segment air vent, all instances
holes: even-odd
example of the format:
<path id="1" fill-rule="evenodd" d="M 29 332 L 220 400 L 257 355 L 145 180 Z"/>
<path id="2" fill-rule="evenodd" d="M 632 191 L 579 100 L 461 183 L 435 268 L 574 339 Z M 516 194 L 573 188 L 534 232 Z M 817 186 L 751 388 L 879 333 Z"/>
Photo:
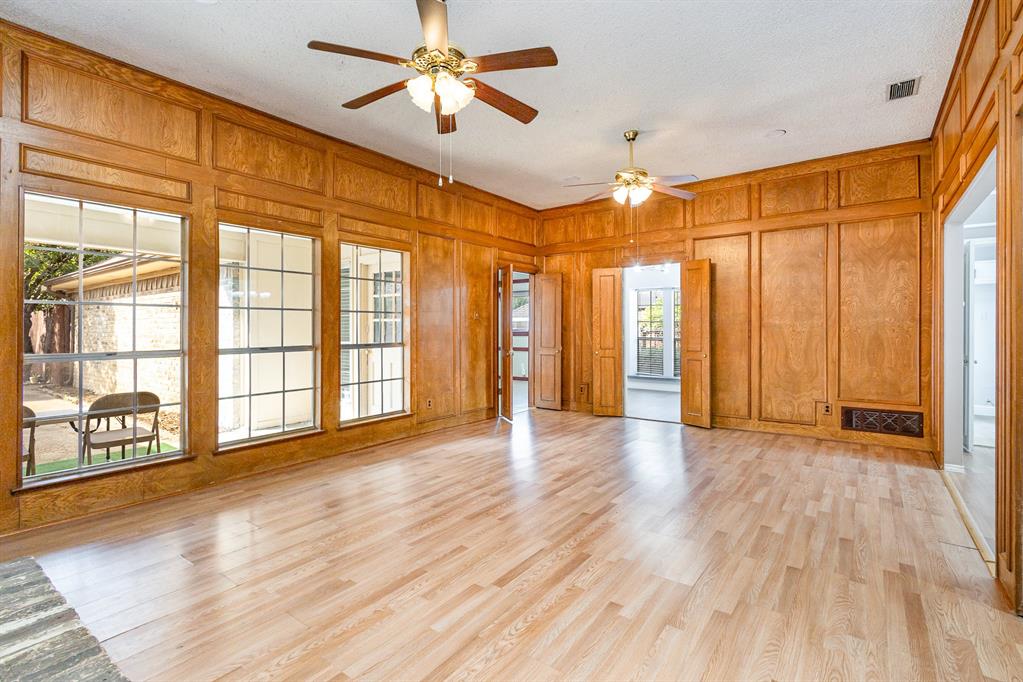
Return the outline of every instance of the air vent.
<path id="1" fill-rule="evenodd" d="M 888 87 L 887 99 L 890 101 L 912 96 L 918 93 L 920 78 L 918 77 L 912 79 L 890 84 Z"/>
<path id="2" fill-rule="evenodd" d="M 917 437 L 923 437 L 923 414 L 919 412 L 913 412 L 859 408 L 843 407 L 841 425 L 842 429 L 848 430 L 889 434 Z"/>

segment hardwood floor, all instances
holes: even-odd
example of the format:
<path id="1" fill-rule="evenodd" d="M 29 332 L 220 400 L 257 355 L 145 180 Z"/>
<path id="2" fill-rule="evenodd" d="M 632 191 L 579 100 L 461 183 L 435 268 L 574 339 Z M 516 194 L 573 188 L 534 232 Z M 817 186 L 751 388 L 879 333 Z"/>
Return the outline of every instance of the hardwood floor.
<path id="1" fill-rule="evenodd" d="M 974 451 L 963 455 L 964 473 L 949 472 L 949 476 L 958 490 L 992 556 L 994 556 L 996 519 L 995 512 L 995 494 L 996 490 L 995 469 L 995 453 L 994 448 L 975 446 Z"/>
<path id="2" fill-rule="evenodd" d="M 516 424 L 480 424 L 249 479 L 0 541 L 4 559 L 32 553 L 127 676 L 135 680 L 488 678 L 495 679 L 1009 679 L 1023 672 L 1023 621 L 1014 616 L 988 573 L 927 454 L 741 431 L 687 429 L 676 424 L 536 411 L 516 416 Z"/>

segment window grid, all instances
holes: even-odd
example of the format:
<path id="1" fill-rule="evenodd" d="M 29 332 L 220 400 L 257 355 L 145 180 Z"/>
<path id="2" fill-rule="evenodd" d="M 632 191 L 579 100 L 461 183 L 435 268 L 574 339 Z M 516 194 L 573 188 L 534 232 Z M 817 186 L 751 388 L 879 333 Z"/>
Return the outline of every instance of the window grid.
<path id="1" fill-rule="evenodd" d="M 315 256 L 314 239 L 285 233 L 225 224 L 220 224 L 220 257 L 221 295 L 223 300 L 225 280 L 235 273 L 234 287 L 227 290 L 227 298 L 240 294 L 245 305 L 219 303 L 220 321 L 224 319 L 226 313 L 244 313 L 244 324 L 237 326 L 237 318 L 232 316 L 232 330 L 236 339 L 244 326 L 244 343 L 227 347 L 223 346 L 223 328 L 217 331 L 221 339 L 219 354 L 221 358 L 232 357 L 245 358 L 244 390 L 224 391 L 224 364 L 220 368 L 220 387 L 218 391 L 218 443 L 232 445 L 282 434 L 314 429 L 318 426 L 318 360 L 316 356 L 314 311 L 316 303 Z M 280 388 L 262 391 L 254 389 L 256 357 L 280 357 Z M 252 235 L 279 241 L 280 266 L 276 268 L 253 264 Z M 275 275 L 280 299 L 277 305 L 252 305 L 256 285 L 253 280 L 252 273 Z M 255 428 L 254 399 L 275 397 L 280 396 L 280 422 L 264 428 Z M 253 313 L 278 313 L 278 343 L 254 344 L 258 324 Z M 285 344 L 288 329 L 286 312 L 309 313 L 308 343 Z M 309 278 L 309 307 L 287 305 L 286 297 L 291 288 L 285 283 L 288 274 Z M 310 353 L 308 383 L 289 389 L 288 357 Z M 285 267 L 285 244 L 287 240 L 299 241 L 309 248 L 308 270 Z M 288 426 L 289 396 L 297 396 L 309 393 L 308 418 Z M 242 235 L 243 252 L 241 259 L 225 257 L 225 234 Z M 244 401 L 244 426 L 237 425 L 239 418 L 235 410 L 226 406 L 238 401 Z M 235 428 L 225 428 L 227 416 L 234 417 L 229 424 Z"/>
<path id="2" fill-rule="evenodd" d="M 366 418 L 405 413 L 405 352 L 400 353 L 397 369 L 386 370 L 385 354 L 388 349 L 404 349 L 404 293 L 403 284 L 404 254 L 399 251 L 342 243 L 340 280 L 341 298 L 341 368 L 341 422 L 348 422 Z M 374 378 L 367 379 L 362 376 L 365 370 L 373 376 L 371 364 L 373 358 L 378 358 L 380 366 Z M 388 388 L 393 392 L 388 401 Z M 399 397 L 394 399 L 395 388 Z"/>
<path id="3" fill-rule="evenodd" d="M 674 340 L 673 373 L 674 377 L 679 378 L 681 374 L 681 294 L 680 289 L 673 289 L 673 312 Z"/>
<path id="4" fill-rule="evenodd" d="M 34 234 L 35 228 L 26 226 L 23 242 L 23 266 L 29 251 L 77 257 L 75 300 L 69 302 L 23 295 L 23 305 L 46 306 L 73 311 L 69 332 L 73 334 L 74 348 L 69 352 L 22 353 L 23 382 L 27 382 L 30 365 L 70 364 L 77 367 L 72 371 L 77 388 L 77 408 L 45 415 L 37 413 L 34 422 L 35 429 L 69 424 L 75 433 L 76 466 L 28 475 L 23 468 L 23 479 L 30 480 L 99 468 L 118 468 L 137 459 L 180 454 L 186 441 L 184 349 L 186 329 L 184 314 L 187 273 L 185 258 L 186 233 L 184 218 L 178 215 L 29 192 L 24 195 L 26 207 L 30 202 L 53 203 L 77 208 L 76 246 L 49 244 Z M 129 407 L 101 410 L 86 407 L 86 371 L 89 363 L 114 363 L 131 361 L 131 403 Z M 110 309 L 129 308 L 131 312 L 131 349 L 125 350 L 85 351 L 85 317 L 83 309 Z M 178 401 L 147 403 L 140 413 L 138 398 L 140 391 L 138 366 L 140 360 L 178 359 Z M 90 249 L 85 246 L 85 210 L 104 212 L 131 212 L 131 237 L 130 253 L 113 244 L 110 250 Z M 118 263 L 118 257 L 131 264 L 130 290 L 131 302 L 85 299 L 86 268 L 105 262 Z M 138 263 L 144 258 L 147 264 L 164 262 L 178 267 L 178 304 L 138 304 Z M 178 329 L 177 348 L 139 350 L 138 308 L 178 310 Z M 177 256 L 145 257 L 139 254 L 139 214 L 178 220 Z M 161 451 L 159 444 L 149 453 L 139 454 L 138 426 L 140 414 L 153 414 L 154 423 L 164 408 L 179 408 L 178 447 Z M 107 449 L 94 446 L 92 458 L 100 458 L 100 463 L 87 463 L 84 428 L 91 419 L 132 429 L 130 459 L 125 445 Z M 124 453 L 120 459 L 110 459 L 110 450 L 119 449 Z M 45 451 L 33 452 L 37 467 Z M 22 438 L 30 423 L 23 423 Z M 23 402 L 31 402 L 23 395 Z"/>
<path id="5" fill-rule="evenodd" d="M 637 291 L 637 374 L 659 376 L 663 376 L 664 333 L 663 306 L 663 291 L 659 289 L 642 289 Z"/>

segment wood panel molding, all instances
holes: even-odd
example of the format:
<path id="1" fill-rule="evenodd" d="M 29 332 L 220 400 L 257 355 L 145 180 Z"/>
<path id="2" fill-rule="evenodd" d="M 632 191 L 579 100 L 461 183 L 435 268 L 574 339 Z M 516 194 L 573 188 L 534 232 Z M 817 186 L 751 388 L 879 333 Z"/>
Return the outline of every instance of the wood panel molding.
<path id="1" fill-rule="evenodd" d="M 921 312 L 920 305 L 920 261 L 921 255 L 920 216 L 914 215 L 879 220 L 842 224 L 838 225 L 839 253 L 839 400 L 882 404 L 920 405 L 920 383 Z"/>
<path id="2" fill-rule="evenodd" d="M 333 193 L 335 198 L 386 210 L 405 215 L 412 215 L 412 180 L 402 177 L 343 158 L 339 155 L 334 156 L 334 172 Z"/>
<path id="3" fill-rule="evenodd" d="M 732 417 L 746 419 L 751 418 L 751 288 L 751 265 L 750 234 L 737 235 L 695 240 L 694 258 L 711 260 L 711 318 L 712 376 L 718 378 L 712 385 L 712 416 L 717 417 Z"/>
<path id="4" fill-rule="evenodd" d="M 748 184 L 734 186 L 697 193 L 697 197 L 693 200 L 694 210 L 694 225 L 700 226 L 748 220 L 750 216 L 750 188 Z"/>
<path id="5" fill-rule="evenodd" d="M 673 197 L 659 196 L 655 194 L 640 206 L 636 212 L 637 228 L 639 233 L 649 233 L 663 231 L 674 233 L 685 227 L 686 202 Z"/>
<path id="6" fill-rule="evenodd" d="M 493 236 L 495 232 L 495 212 L 492 204 L 476 200 L 463 195 L 460 199 L 461 217 L 461 226 L 466 229 Z"/>
<path id="7" fill-rule="evenodd" d="M 152 153 L 171 158 L 197 163 L 199 158 L 200 110 L 139 89 L 25 52 L 23 56 L 22 81 L 22 119 L 29 123 Z"/>
<path id="8" fill-rule="evenodd" d="M 406 229 L 357 219 L 342 215 L 337 216 L 337 230 L 349 233 L 349 234 L 388 240 L 395 242 L 412 243 L 414 236 L 413 231 Z"/>
<path id="9" fill-rule="evenodd" d="M 323 222 L 323 215 L 321 210 L 299 205 L 247 194 L 217 187 L 215 196 L 217 209 L 227 209 L 239 212 L 275 219 L 280 219 L 317 227 L 321 227 Z"/>
<path id="10" fill-rule="evenodd" d="M 191 200 L 191 183 L 187 181 L 115 165 L 97 160 L 22 144 L 21 148 L 20 165 L 22 172 L 114 189 L 122 190 L 155 197 L 187 202 Z"/>
<path id="11" fill-rule="evenodd" d="M 213 126 L 213 165 L 217 169 L 320 194 L 324 194 L 325 168 L 325 153 L 320 149 L 314 148 L 295 140 L 287 139 L 275 133 L 254 127 L 219 116 L 215 116 Z"/>
<path id="12" fill-rule="evenodd" d="M 416 213 L 418 217 L 454 226 L 458 225 L 459 196 L 423 183 L 417 183 L 417 196 Z"/>
<path id="13" fill-rule="evenodd" d="M 612 209 L 601 209 L 601 210 L 585 212 L 577 216 L 578 240 L 583 241 L 612 237 L 616 236 L 616 211 Z"/>
<path id="14" fill-rule="evenodd" d="M 536 244 L 536 233 L 538 222 L 536 218 L 529 217 L 517 212 L 501 207 L 497 207 L 497 235 L 510 240 L 532 245 Z"/>
<path id="15" fill-rule="evenodd" d="M 983 92 L 991 77 L 999 56 L 999 45 L 997 37 L 998 15 L 996 6 L 998 0 L 980 0 L 983 6 L 962 70 L 963 91 L 966 108 L 966 120 L 970 120 L 976 108 L 981 102 Z"/>
<path id="16" fill-rule="evenodd" d="M 913 156 L 893 160 L 843 168 L 839 170 L 839 206 L 844 207 L 920 197 L 919 157 Z"/>
<path id="17" fill-rule="evenodd" d="M 761 183 L 760 188 L 760 214 L 763 218 L 827 209 L 827 172 L 823 172 L 777 179 Z"/>
<path id="18" fill-rule="evenodd" d="M 827 399 L 827 275 L 826 270 L 827 226 L 816 226 L 764 232 L 760 236 L 760 349 L 760 416 L 762 420 L 811 425 L 816 424 L 816 403 Z"/>
<path id="19" fill-rule="evenodd" d="M 568 243 L 573 243 L 578 241 L 576 231 L 576 215 L 566 216 L 542 219 L 541 224 L 541 243 L 545 245 Z"/>

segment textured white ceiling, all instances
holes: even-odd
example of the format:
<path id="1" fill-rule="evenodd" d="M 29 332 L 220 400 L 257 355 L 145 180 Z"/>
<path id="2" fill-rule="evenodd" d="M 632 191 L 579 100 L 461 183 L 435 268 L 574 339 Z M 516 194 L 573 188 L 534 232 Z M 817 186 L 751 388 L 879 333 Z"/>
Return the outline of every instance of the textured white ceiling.
<path id="1" fill-rule="evenodd" d="M 550 44 L 561 59 L 558 67 L 488 74 L 483 80 L 541 110 L 535 122 L 525 126 L 476 101 L 458 115 L 458 132 L 452 136 L 455 178 L 538 208 L 573 203 L 592 192 L 558 187 L 573 178 L 600 180 L 624 164 L 626 147 L 620 133 L 631 126 L 641 129 L 637 161 L 655 174 L 693 173 L 706 178 L 927 137 L 930 133 L 969 9 L 970 0 L 891 0 L 545 1 L 449 0 L 450 39 L 475 55 Z M 437 168 L 438 142 L 433 120 L 401 93 L 354 112 L 342 109 L 340 103 L 412 73 L 397 66 L 311 51 L 304 46 L 312 38 L 405 56 L 422 40 L 413 0 L 289 0 L 0 0 L 0 16 L 329 134 L 427 168 Z M 886 103 L 887 83 L 923 75 L 919 96 Z M 788 129 L 782 138 L 765 137 L 773 129 Z"/>

